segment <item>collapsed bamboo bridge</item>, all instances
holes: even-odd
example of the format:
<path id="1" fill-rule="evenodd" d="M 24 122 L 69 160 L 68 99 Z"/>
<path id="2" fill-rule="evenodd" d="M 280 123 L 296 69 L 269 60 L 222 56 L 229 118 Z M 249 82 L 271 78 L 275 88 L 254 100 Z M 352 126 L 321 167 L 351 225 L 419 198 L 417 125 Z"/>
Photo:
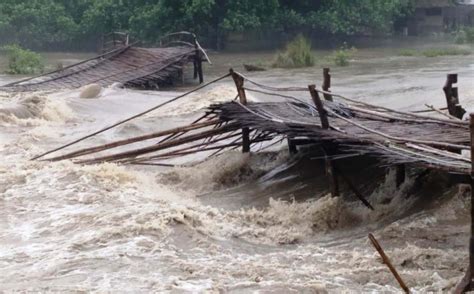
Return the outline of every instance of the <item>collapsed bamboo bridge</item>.
<path id="1" fill-rule="evenodd" d="M 426 110 L 411 112 L 396 110 L 356 100 L 331 92 L 331 77 L 329 69 L 324 69 L 321 89 L 314 85 L 286 88 L 263 85 L 231 69 L 229 73 L 174 98 L 65 145 L 37 156 L 32 159 L 49 161 L 72 160 L 79 164 L 94 164 L 109 162 L 126 165 L 171 166 L 172 160 L 202 153 L 207 158 L 217 156 L 228 150 L 241 148 L 243 153 L 258 152 L 286 141 L 291 153 L 300 152 L 302 145 L 312 149 L 320 149 L 323 153 L 332 196 L 339 196 L 339 179 L 343 180 L 356 197 L 369 209 L 375 209 L 337 165 L 338 161 L 346 157 L 368 156 L 376 158 L 382 165 L 395 167 L 397 185 L 401 185 L 405 179 L 406 166 L 422 167 L 425 171 L 438 170 L 454 176 L 459 183 L 471 184 L 471 231 L 470 262 L 466 275 L 454 293 L 462 293 L 474 287 L 474 160 L 474 114 L 470 114 L 470 121 L 462 120 L 466 112 L 460 105 L 456 74 L 450 74 L 443 89 L 448 107 L 439 109 L 429 105 Z M 235 97 L 227 97 L 229 101 L 209 106 L 200 117 L 189 124 L 179 127 L 89 147 L 66 152 L 64 150 L 88 139 L 154 111 L 222 80 L 233 80 L 237 89 Z M 388 259 L 373 235 L 369 235 L 373 243 L 405 292 L 410 291 Z M 252 102 L 247 100 L 247 93 L 257 93 L 271 97 L 271 102 Z"/>
<path id="2" fill-rule="evenodd" d="M 114 33 L 106 38 L 103 45 L 103 53 L 90 59 L 59 69 L 55 71 L 1 86 L 0 90 L 17 92 L 26 91 L 40 91 L 70 89 L 79 88 L 91 84 L 98 84 L 105 87 L 117 83 L 125 87 L 145 89 L 155 89 L 164 84 L 170 83 L 172 79 L 182 77 L 185 65 L 191 62 L 194 66 L 194 78 L 199 78 L 200 84 L 204 81 L 202 65 L 203 61 L 211 62 L 205 51 L 200 45 L 195 35 L 187 32 L 178 32 L 162 37 L 160 48 L 145 48 L 137 47 L 138 43 L 130 43 L 128 34 Z"/>
<path id="3" fill-rule="evenodd" d="M 218 81 L 232 78 L 236 84 L 237 96 L 227 102 L 209 106 L 201 118 L 188 125 L 72 152 L 50 158 L 49 160 L 73 159 L 80 163 L 89 163 L 114 162 L 122 164 L 165 164 L 168 159 L 214 150 L 212 157 L 228 149 L 242 148 L 244 152 L 257 151 L 252 147 L 258 144 L 262 150 L 268 145 L 287 140 L 293 152 L 301 145 L 321 145 L 329 158 L 366 155 L 375 156 L 388 165 L 398 166 L 408 164 L 445 171 L 451 173 L 466 175 L 471 173 L 471 159 L 463 154 L 471 149 L 470 125 L 468 121 L 461 120 L 464 110 L 460 107 L 457 90 L 453 85 L 456 81 L 455 75 L 450 75 L 445 90 L 448 101 L 449 114 L 431 107 L 432 114 L 400 111 L 355 100 L 330 92 L 330 75 L 325 71 L 325 82 L 321 90 L 313 85 L 305 87 L 277 88 L 260 84 L 239 73 L 232 71 L 230 73 L 192 91 L 91 135 L 94 136 L 152 111 L 202 89 Z M 247 102 L 247 92 L 254 92 L 280 99 L 278 102 Z M 136 143 L 143 143 L 162 138 L 159 142 L 153 142 L 141 148 L 133 148 Z M 121 152 L 103 154 L 119 147 Z M 81 139 L 67 146 L 67 148 L 83 140 Z M 37 159 L 54 152 L 48 152 Z M 88 159 L 88 155 L 97 155 Z M 122 150 L 128 146 L 129 150 Z"/>

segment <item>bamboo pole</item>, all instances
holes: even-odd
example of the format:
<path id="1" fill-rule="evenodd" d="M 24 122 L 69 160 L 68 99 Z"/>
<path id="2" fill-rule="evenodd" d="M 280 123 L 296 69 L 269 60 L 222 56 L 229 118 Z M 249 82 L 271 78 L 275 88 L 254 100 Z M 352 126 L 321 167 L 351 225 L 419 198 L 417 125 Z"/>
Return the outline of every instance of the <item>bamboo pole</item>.
<path id="1" fill-rule="evenodd" d="M 230 76 L 230 74 L 226 74 L 194 89 L 183 94 L 175 97 L 167 101 L 146 110 L 142 112 L 125 119 L 86 136 L 80 138 L 62 146 L 39 155 L 32 158 L 31 160 L 35 160 L 64 149 L 71 146 L 90 138 L 123 124 L 130 121 L 147 114 L 153 111 L 162 107 L 178 100 L 202 89 L 210 85 L 226 78 Z"/>
<path id="2" fill-rule="evenodd" d="M 474 115 L 472 112 L 470 115 L 470 124 L 471 146 L 471 175 L 470 179 L 471 193 L 471 227 L 470 232 L 469 255 L 469 263 L 468 268 L 464 277 L 461 281 L 456 288 L 454 293 L 464 293 L 470 291 L 474 289 L 474 241 Z"/>
<path id="3" fill-rule="evenodd" d="M 247 105 L 247 99 L 244 87 L 244 78 L 235 72 L 231 68 L 230 70 L 230 74 L 232 77 L 235 83 L 239 96 L 240 103 L 243 105 Z M 249 153 L 250 151 L 250 132 L 249 128 L 243 128 L 242 131 L 242 152 L 245 153 Z"/>
<path id="4" fill-rule="evenodd" d="M 369 201 L 365 199 L 365 198 L 362 194 L 356 187 L 350 179 L 334 164 L 333 166 L 335 171 L 336 171 L 346 183 L 349 188 L 364 205 L 371 210 L 374 210 L 374 208 L 370 203 Z"/>
<path id="5" fill-rule="evenodd" d="M 413 139 L 409 139 L 388 135 L 384 133 L 380 132 L 364 126 L 363 125 L 346 118 L 332 111 L 330 111 L 331 114 L 337 117 L 342 120 L 354 125 L 366 131 L 396 142 L 406 143 L 425 144 L 423 145 L 436 146 L 442 148 L 449 148 L 459 150 L 471 150 L 470 146 L 467 146 L 455 144 L 440 142 L 420 140 Z"/>
<path id="6" fill-rule="evenodd" d="M 119 153 L 115 154 L 82 161 L 77 163 L 91 164 L 111 161 L 115 161 L 127 158 L 134 157 L 145 154 L 162 150 L 206 138 L 209 136 L 229 132 L 235 130 L 237 126 L 236 124 L 229 124 L 219 129 L 206 131 L 195 134 L 190 135 L 171 141 L 166 142 L 159 144 L 133 150 Z"/>
<path id="7" fill-rule="evenodd" d="M 167 130 L 150 134 L 127 139 L 117 141 L 99 146 L 84 149 L 80 150 L 67 154 L 49 159 L 49 161 L 57 161 L 69 159 L 95 153 L 114 148 L 121 146 L 132 144 L 138 142 L 152 139 L 164 136 L 170 134 L 175 134 L 181 132 L 185 132 L 211 126 L 219 122 L 219 120 L 214 120 L 210 121 L 196 124 Z"/>
<path id="8" fill-rule="evenodd" d="M 410 291 L 397 271 L 386 254 L 373 234 L 369 233 L 369 238 L 373 245 L 380 255 L 383 261 L 387 266 L 398 282 L 401 287 L 405 293 L 410 293 Z"/>
<path id="9" fill-rule="evenodd" d="M 157 159 L 161 157 L 167 156 L 171 156 L 177 153 L 184 152 L 182 151 L 187 151 L 201 147 L 210 146 L 208 145 L 213 144 L 221 141 L 239 136 L 241 136 L 241 133 L 233 134 L 232 134 L 213 140 L 209 142 L 204 142 L 187 147 L 176 150 L 171 151 L 166 153 L 152 156 L 144 158 L 137 158 L 132 160 L 126 163 L 132 163 L 136 162 L 147 161 Z M 199 152 L 199 150 L 194 150 L 195 152 Z"/>
<path id="10" fill-rule="evenodd" d="M 430 110 L 446 117 L 450 119 L 458 120 L 460 119 L 456 117 L 449 114 L 444 113 L 444 112 L 439 109 L 435 108 L 433 105 L 425 104 L 426 107 L 430 109 Z"/>
<path id="11" fill-rule="evenodd" d="M 347 108 L 352 110 L 371 115 L 383 118 L 390 120 L 396 120 L 405 122 L 410 123 L 426 123 L 441 124 L 453 126 L 457 127 L 461 127 L 460 126 L 457 122 L 459 122 L 459 120 L 455 121 L 451 119 L 450 120 L 440 121 L 439 120 L 435 118 L 429 119 L 414 119 L 404 118 L 388 114 L 362 108 L 355 106 L 347 106 Z"/>

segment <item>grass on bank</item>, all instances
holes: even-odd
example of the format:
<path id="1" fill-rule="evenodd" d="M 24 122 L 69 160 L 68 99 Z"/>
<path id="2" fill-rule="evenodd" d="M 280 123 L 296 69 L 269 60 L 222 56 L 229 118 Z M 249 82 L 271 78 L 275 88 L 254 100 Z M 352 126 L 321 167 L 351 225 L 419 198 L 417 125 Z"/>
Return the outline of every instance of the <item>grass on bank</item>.
<path id="1" fill-rule="evenodd" d="M 398 55 L 401 56 L 407 57 L 418 56 L 423 56 L 431 58 L 436 57 L 445 56 L 449 56 L 470 55 L 471 51 L 465 49 L 457 48 L 432 48 L 434 49 L 429 49 L 421 51 L 412 49 L 404 49 L 400 51 Z"/>
<path id="2" fill-rule="evenodd" d="M 450 48 L 446 48 L 444 49 L 431 49 L 423 51 L 422 53 L 425 57 L 429 57 L 448 56 L 468 55 L 469 55 L 470 51 L 464 49 Z"/>
<path id="3" fill-rule="evenodd" d="M 8 68 L 6 73 L 14 75 L 17 74 L 27 75 L 38 74 L 43 73 L 45 68 L 43 59 L 39 54 L 29 50 L 21 48 L 19 45 L 7 45 L 0 48 L 0 51 L 6 54 L 8 59 Z"/>
<path id="4" fill-rule="evenodd" d="M 287 44 L 284 52 L 278 52 L 272 66 L 276 68 L 295 68 L 310 67 L 315 64 L 315 59 L 313 54 L 311 50 L 311 42 L 302 35 L 298 35 L 294 40 Z"/>

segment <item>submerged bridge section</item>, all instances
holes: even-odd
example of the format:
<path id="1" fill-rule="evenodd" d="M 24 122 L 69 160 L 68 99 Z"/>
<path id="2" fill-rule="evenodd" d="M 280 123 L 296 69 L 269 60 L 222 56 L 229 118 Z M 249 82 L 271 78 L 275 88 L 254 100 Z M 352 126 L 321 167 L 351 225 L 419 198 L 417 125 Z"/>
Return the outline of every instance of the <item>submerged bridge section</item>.
<path id="1" fill-rule="evenodd" d="M 380 166 L 393 166 L 396 170 L 398 186 L 404 181 L 407 166 L 415 167 L 419 178 L 433 170 L 438 170 L 454 175 L 455 182 L 463 182 L 471 185 L 471 227 L 470 266 L 464 279 L 458 286 L 455 293 L 461 293 L 474 287 L 474 198 L 474 138 L 474 114 L 470 114 L 470 121 L 461 120 L 466 111 L 459 105 L 458 90 L 452 85 L 457 83 L 457 75 L 449 75 L 444 90 L 448 108 L 440 109 L 427 105 L 427 110 L 412 112 L 391 109 L 348 98 L 329 91 L 330 83 L 329 69 L 325 69 L 323 86 L 319 89 L 315 86 L 282 88 L 262 85 L 234 71 L 182 95 L 65 145 L 40 155 L 33 159 L 49 157 L 43 160 L 56 161 L 69 159 L 81 164 L 96 164 L 104 162 L 132 165 L 172 165 L 174 160 L 201 153 L 208 157 L 216 156 L 227 150 L 242 148 L 242 152 L 258 152 L 287 140 L 290 152 L 298 152 L 306 149 L 322 151 L 317 159 L 324 160 L 332 196 L 339 196 L 338 180 L 342 180 L 358 199 L 369 209 L 375 209 L 345 173 L 340 160 L 347 157 L 368 156 L 378 159 Z M 103 145 L 79 149 L 51 157 L 50 155 L 151 112 L 219 81 L 232 78 L 235 83 L 237 96 L 229 98 L 229 102 L 211 105 L 200 118 L 187 125 L 108 143 Z M 371 240 L 407 294 L 409 291 L 374 237 L 370 235 Z M 259 103 L 247 101 L 248 92 L 271 96 L 273 102 Z M 297 148 L 303 145 L 307 148 Z"/>
<path id="2" fill-rule="evenodd" d="M 62 89 L 73 89 L 94 83 L 103 86 L 109 86 L 115 83 L 119 83 L 127 87 L 153 89 L 183 74 L 184 66 L 189 63 L 194 64 L 194 78 L 199 77 L 201 84 L 203 80 L 202 61 L 209 61 L 206 53 L 193 34 L 185 32 L 170 34 L 162 39 L 162 46 L 158 48 L 141 48 L 128 43 L 128 35 L 123 42 L 106 43 L 108 52 L 96 57 L 83 61 L 53 72 L 2 86 L 0 90 L 9 91 L 38 91 Z M 183 36 L 192 39 L 188 41 L 183 41 Z"/>

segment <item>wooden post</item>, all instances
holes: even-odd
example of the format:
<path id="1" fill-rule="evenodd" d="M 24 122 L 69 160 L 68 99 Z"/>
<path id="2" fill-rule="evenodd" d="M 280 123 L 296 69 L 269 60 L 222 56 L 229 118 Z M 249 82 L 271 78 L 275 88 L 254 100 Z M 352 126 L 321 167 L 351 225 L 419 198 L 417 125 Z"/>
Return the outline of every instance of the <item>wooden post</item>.
<path id="1" fill-rule="evenodd" d="M 324 81 L 322 87 L 323 91 L 328 92 L 330 92 L 331 85 L 331 81 L 330 68 L 324 68 L 323 71 L 323 75 Z M 333 99 L 332 95 L 328 94 L 324 94 L 324 96 L 325 100 L 332 101 L 333 101 Z"/>
<path id="2" fill-rule="evenodd" d="M 197 79 L 198 77 L 198 67 L 196 59 L 193 60 L 194 75 L 194 79 Z"/>
<path id="3" fill-rule="evenodd" d="M 396 180 L 396 186 L 397 188 L 401 186 L 405 181 L 406 177 L 406 166 L 403 164 L 398 164 L 400 165 L 396 165 L 395 169 L 396 175 L 395 174 Z"/>
<path id="4" fill-rule="evenodd" d="M 329 129 L 329 123 L 327 115 L 327 113 L 324 108 L 323 104 L 320 98 L 319 94 L 316 90 L 316 86 L 314 85 L 309 85 L 308 87 L 312 98 L 315 105 L 319 114 L 323 130 L 324 129 Z"/>
<path id="5" fill-rule="evenodd" d="M 288 146 L 289 152 L 290 154 L 294 154 L 298 153 L 297 147 L 295 143 L 294 143 L 292 138 L 288 136 L 287 139 Z"/>
<path id="6" fill-rule="evenodd" d="M 334 166 L 334 162 L 326 157 L 325 164 L 326 162 L 326 174 L 329 178 L 330 182 L 331 194 L 334 198 L 340 195 L 338 177 Z"/>
<path id="7" fill-rule="evenodd" d="M 316 90 L 316 85 L 309 85 L 308 88 L 314 103 L 315 104 L 320 117 L 321 123 L 323 129 L 329 129 L 330 126 L 326 110 L 325 110 L 319 94 Z M 333 197 L 340 196 L 339 189 L 339 185 L 337 176 L 332 160 L 326 158 L 326 173 L 330 180 L 331 193 Z M 327 157 L 328 153 L 323 146 L 323 149 Z"/>
<path id="8" fill-rule="evenodd" d="M 454 293 L 464 293 L 470 291 L 474 289 L 474 285 L 473 281 L 474 275 L 474 115 L 472 112 L 470 115 L 470 127 L 471 149 L 471 175 L 470 179 L 471 193 L 471 230 L 470 234 L 469 255 L 469 263 L 468 268 L 464 277 L 461 281 L 456 288 Z"/>
<path id="9" fill-rule="evenodd" d="M 204 81 L 203 71 L 202 66 L 202 60 L 200 56 L 199 57 L 197 61 L 197 69 L 199 78 L 199 82 L 201 85 Z"/>
<path id="10" fill-rule="evenodd" d="M 453 87 L 453 84 L 456 84 L 458 81 L 458 75 L 456 74 L 448 74 L 445 86 L 443 88 L 447 102 L 448 110 L 450 115 L 454 116 L 460 119 L 462 119 L 462 118 L 466 112 L 459 103 L 459 92 L 457 87 Z"/>
<path id="11" fill-rule="evenodd" d="M 194 37 L 195 50 L 194 65 L 194 76 L 195 80 L 198 76 L 199 78 L 199 82 L 201 85 L 204 81 L 202 65 L 202 59 L 201 54 L 196 37 Z"/>
<path id="12" fill-rule="evenodd" d="M 239 75 L 232 70 L 234 69 L 230 69 L 230 72 L 235 83 L 239 97 L 239 100 L 241 104 L 245 105 L 247 104 L 247 100 L 245 91 L 244 86 L 244 78 Z M 249 153 L 250 151 L 250 132 L 249 128 L 243 128 L 242 131 L 242 152 L 245 153 Z"/>

